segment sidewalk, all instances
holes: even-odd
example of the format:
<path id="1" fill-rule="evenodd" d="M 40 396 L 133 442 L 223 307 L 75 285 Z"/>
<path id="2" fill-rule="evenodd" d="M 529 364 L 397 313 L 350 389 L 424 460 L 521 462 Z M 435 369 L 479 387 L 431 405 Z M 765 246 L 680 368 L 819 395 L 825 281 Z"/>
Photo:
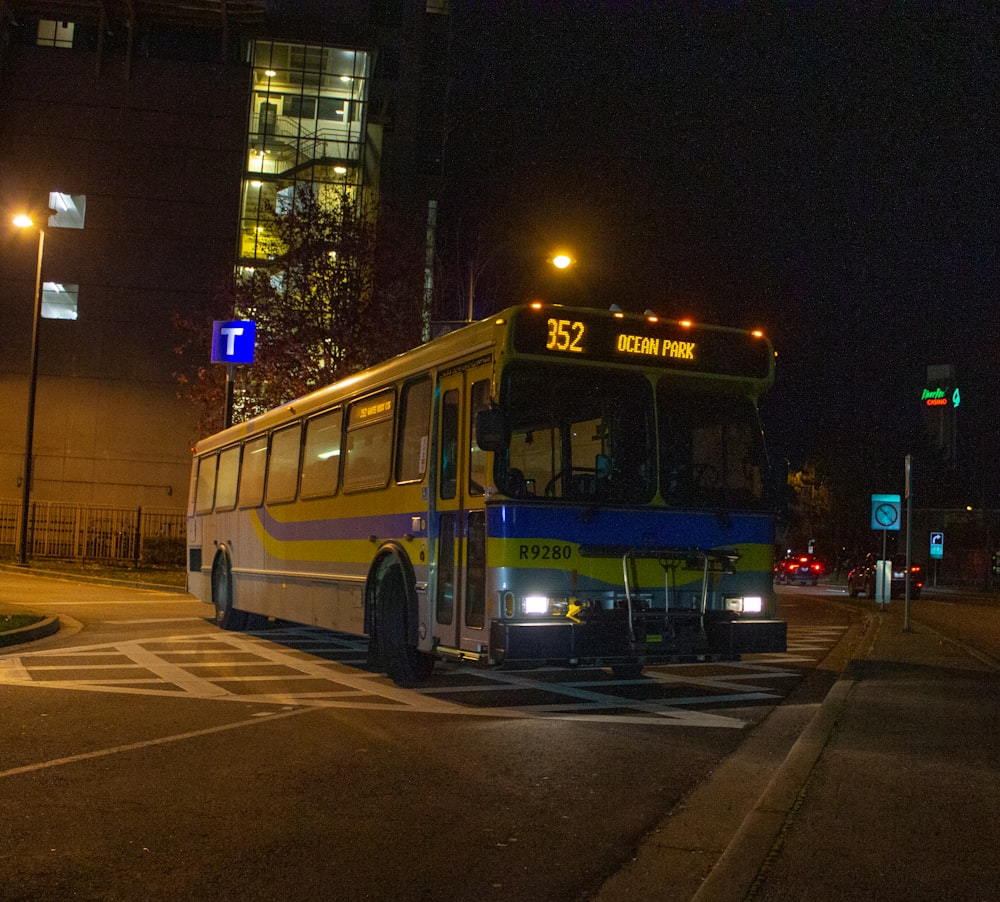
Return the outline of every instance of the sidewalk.
<path id="1" fill-rule="evenodd" d="M 746 741 L 738 754 L 724 762 L 644 841 L 633 862 L 605 883 L 594 902 L 631 902 L 640 897 L 665 902 L 781 902 L 867 900 L 882 902 L 997 902 L 1000 898 L 1000 675 L 996 663 L 917 624 L 904 633 L 901 605 L 870 613 L 852 641 L 843 643 L 853 661 L 826 661 L 820 669 L 843 671 L 821 702 L 810 704 L 808 696 L 780 706 Z"/>
<path id="2" fill-rule="evenodd" d="M 747 898 L 763 900 L 939 900 L 1000 900 L 1000 820 L 1000 676 L 995 663 L 918 625 L 905 633 L 899 605 L 876 616 L 872 647 L 850 667 L 823 705 L 838 714 L 818 761 L 793 804 L 775 847 Z M 733 898 L 713 895 L 708 884 L 698 899 Z"/>

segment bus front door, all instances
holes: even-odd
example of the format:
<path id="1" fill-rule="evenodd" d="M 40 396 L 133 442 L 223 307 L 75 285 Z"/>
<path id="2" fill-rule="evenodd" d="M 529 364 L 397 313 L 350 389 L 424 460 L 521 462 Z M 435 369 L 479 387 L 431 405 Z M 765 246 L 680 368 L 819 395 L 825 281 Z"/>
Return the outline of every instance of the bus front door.
<path id="1" fill-rule="evenodd" d="M 434 524 L 436 539 L 432 546 L 434 555 L 433 566 L 434 628 L 439 647 L 477 659 L 487 652 L 486 617 L 485 488 L 492 476 L 486 473 L 486 455 L 475 443 L 473 423 L 476 411 L 489 403 L 490 365 L 479 365 L 448 373 L 439 379 L 437 397 L 437 461 Z"/>

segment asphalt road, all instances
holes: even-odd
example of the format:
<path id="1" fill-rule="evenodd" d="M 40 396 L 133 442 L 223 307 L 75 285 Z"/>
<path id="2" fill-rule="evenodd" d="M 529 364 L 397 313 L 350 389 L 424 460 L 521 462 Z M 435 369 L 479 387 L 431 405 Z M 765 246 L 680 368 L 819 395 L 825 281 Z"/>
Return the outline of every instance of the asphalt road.
<path id="1" fill-rule="evenodd" d="M 500 673 L 448 665 L 419 691 L 403 690 L 365 667 L 364 642 L 312 629 L 287 628 L 249 634 L 219 632 L 207 619 L 207 607 L 183 594 L 92 586 L 0 573 L 0 597 L 64 618 L 59 635 L 0 654 L 0 900 L 304 899 L 381 900 L 588 899 L 630 858 L 641 840 L 722 762 L 737 759 L 757 727 L 779 704 L 804 719 L 833 683 L 845 640 L 862 613 L 819 590 L 783 594 L 783 614 L 789 622 L 789 653 L 728 664 L 650 668 L 641 680 L 623 682 L 600 670 Z M 752 781 L 733 789 L 733 800 L 753 793 Z"/>

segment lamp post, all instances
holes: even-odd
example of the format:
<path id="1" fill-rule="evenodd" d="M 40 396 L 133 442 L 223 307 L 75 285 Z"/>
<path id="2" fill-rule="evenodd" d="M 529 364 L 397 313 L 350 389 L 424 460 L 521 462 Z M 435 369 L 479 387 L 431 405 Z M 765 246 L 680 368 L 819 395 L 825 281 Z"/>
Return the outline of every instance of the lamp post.
<path id="1" fill-rule="evenodd" d="M 32 471 L 34 419 L 38 361 L 38 340 L 42 295 L 42 283 L 41 279 L 45 232 L 39 225 L 35 286 L 34 290 L 30 360 L 30 369 L 27 408 L 25 450 L 23 473 L 21 514 L 19 539 L 18 564 L 27 567 L 28 522 Z M 14 224 L 20 228 L 27 228 L 35 225 L 31 217 L 23 214 L 14 217 Z"/>

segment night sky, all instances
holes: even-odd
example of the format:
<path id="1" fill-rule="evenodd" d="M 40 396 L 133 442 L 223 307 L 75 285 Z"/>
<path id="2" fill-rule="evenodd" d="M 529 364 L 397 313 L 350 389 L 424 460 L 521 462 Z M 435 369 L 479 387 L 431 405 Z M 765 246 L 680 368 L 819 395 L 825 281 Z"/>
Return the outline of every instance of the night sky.
<path id="1" fill-rule="evenodd" d="M 994 458 L 1000 411 L 998 396 L 998 158 L 1000 20 L 995 5 L 947 4 L 898 7 L 726 4 L 468 3 L 455 22 L 455 78 L 449 100 L 454 128 L 447 145 L 445 169 L 465 240 L 490 246 L 489 274 L 508 281 L 512 292 L 544 290 L 537 264 L 559 243 L 571 247 L 578 260 L 574 300 L 764 329 L 778 349 L 779 382 L 763 410 L 772 449 L 798 463 L 832 432 L 853 433 L 860 444 L 878 428 L 914 429 L 927 365 L 953 363 L 963 390 L 964 456 Z M 476 315 L 486 315 L 493 301 L 483 290 Z"/>

